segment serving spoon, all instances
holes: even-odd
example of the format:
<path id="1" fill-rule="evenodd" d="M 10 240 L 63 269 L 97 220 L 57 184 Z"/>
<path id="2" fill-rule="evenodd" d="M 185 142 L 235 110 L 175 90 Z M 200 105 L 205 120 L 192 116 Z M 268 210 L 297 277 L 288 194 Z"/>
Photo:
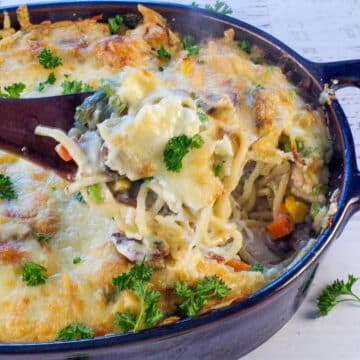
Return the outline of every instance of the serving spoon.
<path id="1" fill-rule="evenodd" d="M 48 137 L 39 136 L 34 133 L 36 126 L 40 125 L 52 127 L 60 129 L 66 132 L 73 126 L 76 107 L 82 103 L 91 93 L 78 93 L 66 95 L 38 98 L 16 99 L 0 98 L 0 149 L 10 152 L 44 167 L 52 170 L 65 179 L 70 180 L 74 177 L 77 167 L 74 161 L 65 162 L 58 156 L 54 149 L 56 145 L 56 141 Z"/>

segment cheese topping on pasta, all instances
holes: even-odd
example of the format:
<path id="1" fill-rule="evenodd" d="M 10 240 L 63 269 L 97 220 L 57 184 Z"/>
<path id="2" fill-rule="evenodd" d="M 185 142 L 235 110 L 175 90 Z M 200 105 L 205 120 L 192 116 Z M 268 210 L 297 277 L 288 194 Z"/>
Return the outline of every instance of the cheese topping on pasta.
<path id="1" fill-rule="evenodd" d="M 144 328 L 174 321 L 186 307 L 182 301 L 187 291 L 215 281 L 224 291 L 212 295 L 192 313 L 188 308 L 184 315 L 190 316 L 238 301 L 255 292 L 289 265 L 301 248 L 326 225 L 328 172 L 327 167 L 331 154 L 328 132 L 322 111 L 305 103 L 298 88 L 289 82 L 279 67 L 263 63 L 259 47 L 237 39 L 232 28 L 226 31 L 223 38 L 205 40 L 197 45 L 192 37 L 174 33 L 162 17 L 150 9 L 138 6 L 143 19 L 135 26 L 127 25 L 128 17 L 115 17 L 107 24 L 99 21 L 100 17 L 76 21 L 44 22 L 33 26 L 25 6 L 18 9 L 20 31 L 12 29 L 6 14 L 0 36 L 0 70 L 5 76 L 0 77 L 0 96 L 38 97 L 91 90 L 95 92 L 77 108 L 73 128 L 66 134 L 62 130 L 38 126 L 36 135 L 53 137 L 58 143 L 57 151 L 64 160 L 74 160 L 79 167 L 75 182 L 68 183 L 49 172 L 6 153 L 0 153 L 0 313 L 0 342 L 53 340 L 81 324 L 87 327 L 89 336 Z M 119 280 L 145 267 L 153 275 L 137 285 L 149 287 L 139 291 Z M 153 295 L 144 303 L 138 295 L 147 291 Z M 144 314 L 153 315 L 151 322 Z M 127 318 L 126 327 L 120 320 Z"/>

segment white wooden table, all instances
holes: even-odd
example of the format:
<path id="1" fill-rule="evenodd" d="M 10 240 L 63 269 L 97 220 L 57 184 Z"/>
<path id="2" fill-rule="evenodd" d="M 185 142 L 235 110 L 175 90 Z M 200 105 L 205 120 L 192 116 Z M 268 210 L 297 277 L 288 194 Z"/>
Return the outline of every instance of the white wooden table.
<path id="1" fill-rule="evenodd" d="M 246 360 L 315 360 L 355 360 L 360 359 L 360 306 L 344 304 L 324 318 L 315 318 L 316 305 L 315 301 L 323 286 L 337 278 L 346 278 L 349 273 L 360 276 L 360 214 L 354 216 L 339 239 L 334 244 L 324 258 L 305 302 L 289 323 L 267 342 L 244 358 Z M 349 59 L 360 59 L 360 0 L 227 0 L 234 11 L 232 15 L 260 28 L 280 39 L 302 55 L 314 61 L 331 61 Z M 359 154 L 360 150 L 360 92 L 352 89 L 338 91 L 337 96 L 344 108 L 352 127 Z M 35 0 L 0 0 L 0 5 L 14 5 L 22 2 L 31 3 Z M 215 0 L 196 0 L 201 5 L 208 3 L 213 4 Z M 176 0 L 180 3 L 190 4 L 192 0 Z M 355 288 L 360 292 L 360 285 Z"/>

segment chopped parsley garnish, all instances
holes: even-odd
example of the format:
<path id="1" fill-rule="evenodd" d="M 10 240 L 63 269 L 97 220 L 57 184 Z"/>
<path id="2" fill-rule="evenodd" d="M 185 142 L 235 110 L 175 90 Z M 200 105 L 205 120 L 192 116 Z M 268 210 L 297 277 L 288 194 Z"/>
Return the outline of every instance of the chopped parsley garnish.
<path id="1" fill-rule="evenodd" d="M 63 89 L 62 95 L 77 93 L 84 92 L 91 92 L 95 90 L 91 85 L 84 83 L 80 80 L 81 81 L 73 80 L 65 80 L 61 85 Z"/>
<path id="2" fill-rule="evenodd" d="M 96 89 L 91 85 L 87 83 L 86 82 L 83 86 L 83 92 L 94 92 Z"/>
<path id="3" fill-rule="evenodd" d="M 78 93 L 82 91 L 83 85 L 82 81 L 78 81 L 74 80 L 70 81 L 71 80 L 65 80 L 61 85 L 62 89 L 63 87 L 63 91 L 62 93 L 63 95 L 67 94 Z"/>
<path id="4" fill-rule="evenodd" d="M 74 257 L 73 260 L 73 264 L 79 264 L 81 261 L 81 257 L 77 256 L 78 257 Z"/>
<path id="5" fill-rule="evenodd" d="M 116 328 L 122 331 L 127 332 L 133 331 L 136 326 L 136 319 L 137 321 L 136 315 L 132 314 L 129 310 L 126 310 L 122 313 L 116 312 L 115 315 L 114 323 Z"/>
<path id="6" fill-rule="evenodd" d="M 87 191 L 91 200 L 98 204 L 103 202 L 104 200 L 104 198 L 101 187 L 99 184 L 92 184 L 94 185 L 90 185 L 87 187 Z"/>
<path id="7" fill-rule="evenodd" d="M 184 36 L 182 40 L 182 44 L 184 49 L 187 50 L 187 55 L 190 56 L 198 55 L 200 50 L 199 47 L 194 45 L 194 40 L 193 36 L 187 35 L 189 36 Z"/>
<path id="8" fill-rule="evenodd" d="M 229 293 L 231 289 L 227 287 L 223 280 L 216 276 L 207 277 L 197 282 L 196 286 L 190 286 L 184 282 L 175 282 L 175 293 L 186 300 L 180 304 L 179 307 L 182 314 L 189 317 L 193 317 L 200 311 L 203 306 L 207 304 L 210 298 L 215 297 L 220 299 L 225 297 Z"/>
<path id="9" fill-rule="evenodd" d="M 251 271 L 263 272 L 264 271 L 264 267 L 263 265 L 259 263 L 256 263 L 252 265 Z"/>
<path id="10" fill-rule="evenodd" d="M 26 85 L 25 84 L 20 82 L 21 83 L 14 83 L 11 85 L 7 86 L 6 85 L 2 91 L 0 87 L 0 98 L 20 98 L 20 96 L 23 91 L 26 87 Z"/>
<path id="11" fill-rule="evenodd" d="M 59 57 L 52 54 L 51 50 L 44 48 L 40 53 L 38 56 L 39 63 L 45 68 L 48 69 L 52 69 L 62 65 L 62 59 Z"/>
<path id="12" fill-rule="evenodd" d="M 196 93 L 195 92 L 191 92 L 190 95 L 190 97 L 194 100 L 196 100 L 198 98 Z"/>
<path id="13" fill-rule="evenodd" d="M 171 171 L 179 172 L 182 167 L 182 161 L 186 154 L 193 148 L 200 148 L 203 144 L 203 140 L 200 134 L 197 134 L 190 138 L 185 135 L 182 135 L 171 138 L 167 143 L 164 150 L 163 154 L 163 158 L 167 169 Z"/>
<path id="14" fill-rule="evenodd" d="M 113 279 L 113 285 L 117 287 L 119 291 L 130 290 L 138 297 L 140 304 L 140 312 L 136 315 L 127 310 L 122 313 L 117 312 L 115 315 L 115 327 L 122 331 L 131 331 L 135 332 L 140 329 L 156 326 L 162 319 L 164 315 L 162 311 L 157 307 L 160 300 L 160 292 L 149 289 L 149 284 L 153 271 L 142 263 L 133 267 L 128 273 L 124 273 Z"/>
<path id="15" fill-rule="evenodd" d="M 310 211 L 310 216 L 313 218 L 315 218 L 320 211 L 320 210 L 322 206 L 319 202 L 315 202 L 311 204 Z"/>
<path id="16" fill-rule="evenodd" d="M 320 295 L 317 300 L 318 310 L 320 316 L 324 316 L 328 314 L 336 305 L 342 302 L 350 302 L 360 303 L 360 296 L 356 295 L 352 290 L 353 285 L 360 279 L 352 275 L 348 275 L 348 279 L 346 283 L 342 280 L 336 279 L 332 284 L 325 287 Z"/>
<path id="17" fill-rule="evenodd" d="M 80 191 L 79 191 L 74 194 L 74 198 L 79 202 L 83 204 L 85 204 L 85 201 Z"/>
<path id="18" fill-rule="evenodd" d="M 213 164 L 212 169 L 213 172 L 216 177 L 220 177 L 221 175 L 222 165 L 220 164 Z"/>
<path id="19" fill-rule="evenodd" d="M 32 262 L 28 262 L 24 264 L 22 279 L 28 286 L 37 286 L 45 283 L 48 277 L 48 276 L 46 272 L 46 268 L 36 263 Z"/>
<path id="20" fill-rule="evenodd" d="M 194 56 L 199 54 L 200 48 L 197 46 L 192 46 L 188 48 L 187 49 L 187 55 L 190 56 Z"/>
<path id="21" fill-rule="evenodd" d="M 261 90 L 266 88 L 261 84 L 257 84 L 255 87 L 256 90 Z"/>
<path id="22" fill-rule="evenodd" d="M 225 15 L 233 13 L 233 11 L 224 1 L 216 0 L 215 5 L 211 6 L 213 5 L 206 4 L 205 7 L 205 9 L 211 10 Z"/>
<path id="23" fill-rule="evenodd" d="M 193 45 L 194 45 L 194 37 L 190 35 L 187 35 L 182 38 L 182 43 L 183 47 L 185 50 L 189 47 Z"/>
<path id="24" fill-rule="evenodd" d="M 157 57 L 160 59 L 170 60 L 171 58 L 171 54 L 167 51 L 163 45 L 161 45 L 159 49 L 157 51 Z"/>
<path id="25" fill-rule="evenodd" d="M 158 69 L 161 73 L 162 72 L 164 71 L 164 67 L 160 66 L 159 65 Z"/>
<path id="26" fill-rule="evenodd" d="M 91 338 L 95 335 L 93 329 L 84 324 L 78 323 L 73 323 L 58 332 L 57 340 L 64 341 L 68 341 L 72 340 L 81 339 Z"/>
<path id="27" fill-rule="evenodd" d="M 119 291 L 122 291 L 133 288 L 136 282 L 140 281 L 146 283 L 150 281 L 153 272 L 151 268 L 145 266 L 144 262 L 140 263 L 142 264 L 137 265 L 130 269 L 129 273 L 123 273 L 117 277 L 113 278 L 112 281 L 113 285 L 118 287 Z"/>
<path id="28" fill-rule="evenodd" d="M 199 4 L 194 1 L 192 1 L 191 6 L 194 7 L 198 8 L 199 6 Z"/>
<path id="29" fill-rule="evenodd" d="M 111 34 L 118 34 L 119 30 L 120 30 L 120 26 L 122 25 L 124 20 L 122 16 L 118 15 L 115 15 L 117 16 L 108 19 L 108 23 L 110 30 Z"/>
<path id="30" fill-rule="evenodd" d="M 238 45 L 239 49 L 240 49 L 246 52 L 249 52 L 250 50 L 251 45 L 249 41 L 245 40 L 240 40 L 242 41 L 239 41 Z"/>
<path id="31" fill-rule="evenodd" d="M 201 122 L 206 122 L 208 119 L 208 115 L 206 113 L 202 112 L 197 112 L 198 117 Z"/>
<path id="32" fill-rule="evenodd" d="M 17 197 L 17 195 L 14 189 L 13 184 L 9 176 L 8 176 L 4 174 L 0 174 L 0 199 L 5 199 L 9 200 L 16 199 Z"/>
<path id="33" fill-rule="evenodd" d="M 51 236 L 47 235 L 48 234 L 38 232 L 37 234 L 36 232 L 36 236 L 37 240 L 41 243 L 47 243 L 51 240 Z"/>
<path id="34" fill-rule="evenodd" d="M 48 85 L 52 85 L 56 82 L 56 78 L 54 73 L 52 71 L 48 76 L 47 80 L 43 81 L 38 83 L 38 87 L 37 88 L 39 92 L 42 92 L 45 88 Z"/>
<path id="35" fill-rule="evenodd" d="M 316 195 L 323 195 L 321 194 L 325 195 L 327 191 L 327 186 L 324 184 L 319 184 L 314 186 L 313 185 L 312 191 L 312 195 L 318 196 Z"/>

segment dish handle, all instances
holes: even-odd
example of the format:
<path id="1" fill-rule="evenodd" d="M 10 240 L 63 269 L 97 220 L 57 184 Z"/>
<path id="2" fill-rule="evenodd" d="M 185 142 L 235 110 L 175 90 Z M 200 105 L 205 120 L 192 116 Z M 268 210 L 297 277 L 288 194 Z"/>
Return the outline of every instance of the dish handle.
<path id="1" fill-rule="evenodd" d="M 328 84 L 335 91 L 341 88 L 348 87 L 356 87 L 360 89 L 360 60 L 349 60 L 343 61 L 313 64 L 314 65 L 323 84 Z M 350 157 L 351 177 L 349 187 L 348 208 L 346 212 L 349 217 L 355 212 L 360 210 L 360 173 L 357 164 L 355 149 L 351 133 L 350 126 L 348 126 L 349 135 L 348 138 L 352 141 L 350 148 L 348 149 Z M 339 106 L 337 102 L 335 106 Z M 340 107 L 338 110 L 342 111 Z"/>

